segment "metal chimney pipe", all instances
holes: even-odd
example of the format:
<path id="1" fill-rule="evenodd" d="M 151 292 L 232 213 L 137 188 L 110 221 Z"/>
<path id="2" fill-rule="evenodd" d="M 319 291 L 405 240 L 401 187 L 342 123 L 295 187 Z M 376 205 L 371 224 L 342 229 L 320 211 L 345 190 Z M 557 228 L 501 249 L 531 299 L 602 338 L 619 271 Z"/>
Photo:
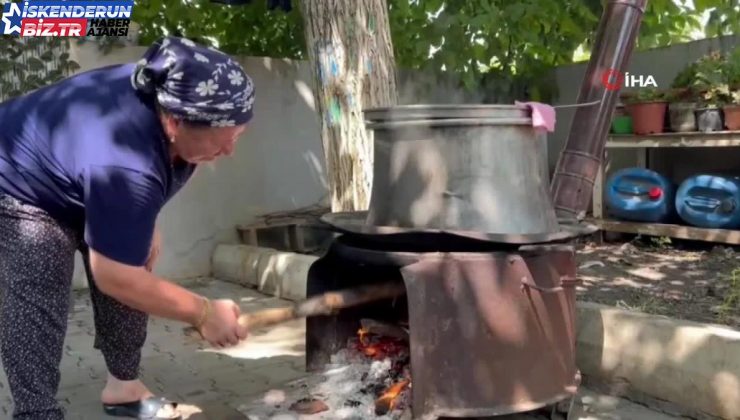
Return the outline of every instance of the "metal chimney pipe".
<path id="1" fill-rule="evenodd" d="M 576 219 L 581 217 L 588 208 L 596 176 L 603 157 L 608 132 L 619 95 L 619 89 L 607 89 L 603 80 L 610 70 L 617 70 L 619 75 L 623 75 L 630 60 L 645 8 L 648 0 L 609 0 L 602 15 L 590 60 L 581 87 L 577 103 L 600 101 L 598 105 L 577 108 L 571 126 L 567 142 L 559 158 L 551 185 L 551 192 L 556 213 L 560 219 Z M 622 84 L 622 77 L 612 77 L 607 82 Z"/>

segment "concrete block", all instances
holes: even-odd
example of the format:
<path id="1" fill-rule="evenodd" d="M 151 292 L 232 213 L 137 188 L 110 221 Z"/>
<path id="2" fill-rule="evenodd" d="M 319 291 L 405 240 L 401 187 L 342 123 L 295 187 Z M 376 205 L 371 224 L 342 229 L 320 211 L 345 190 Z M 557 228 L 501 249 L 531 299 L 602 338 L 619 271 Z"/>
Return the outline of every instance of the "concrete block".
<path id="1" fill-rule="evenodd" d="M 260 256 L 257 270 L 259 274 L 258 290 L 264 293 L 291 300 L 300 300 L 306 298 L 306 288 L 308 271 L 310 267 L 318 258 L 314 256 L 284 252 L 275 252 L 268 254 L 264 254 Z"/>
<path id="2" fill-rule="evenodd" d="M 216 248 L 212 258 L 213 272 L 213 276 L 222 280 L 247 286 L 258 286 L 259 280 L 258 264 L 262 255 L 277 252 L 273 249 L 247 245 L 220 244 Z"/>
<path id="3" fill-rule="evenodd" d="M 273 249 L 247 245 L 218 245 L 214 253 L 213 262 L 214 277 L 227 281 L 256 288 L 264 293 L 291 300 L 305 299 L 306 295 L 307 274 L 311 264 L 317 260 L 316 256 L 277 251 Z"/>
<path id="4" fill-rule="evenodd" d="M 578 302 L 577 364 L 583 373 L 605 381 L 619 380 L 628 382 L 629 386 L 640 392 L 721 418 L 732 419 L 740 418 L 740 331 L 728 328 L 629 311 L 598 304 Z"/>

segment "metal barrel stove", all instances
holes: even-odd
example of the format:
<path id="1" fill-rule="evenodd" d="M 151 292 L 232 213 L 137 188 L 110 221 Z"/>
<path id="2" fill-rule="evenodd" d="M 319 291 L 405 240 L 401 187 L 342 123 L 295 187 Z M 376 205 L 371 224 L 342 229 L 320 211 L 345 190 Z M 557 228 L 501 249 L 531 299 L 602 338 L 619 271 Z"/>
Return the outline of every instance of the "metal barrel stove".
<path id="1" fill-rule="evenodd" d="M 393 279 L 404 282 L 407 292 L 405 305 L 384 302 L 308 321 L 308 366 L 319 368 L 355 334 L 361 318 L 370 317 L 389 322 L 406 319 L 410 327 L 412 410 L 416 418 L 493 416 L 533 410 L 573 398 L 580 380 L 575 363 L 575 259 L 572 245 L 552 243 L 578 234 L 559 224 L 549 195 L 545 137 L 533 128 L 529 109 L 504 105 L 420 106 L 416 105 L 366 111 L 375 142 L 374 181 L 369 211 L 324 215 L 324 220 L 344 233 L 309 271 L 309 295 L 368 282 Z"/>

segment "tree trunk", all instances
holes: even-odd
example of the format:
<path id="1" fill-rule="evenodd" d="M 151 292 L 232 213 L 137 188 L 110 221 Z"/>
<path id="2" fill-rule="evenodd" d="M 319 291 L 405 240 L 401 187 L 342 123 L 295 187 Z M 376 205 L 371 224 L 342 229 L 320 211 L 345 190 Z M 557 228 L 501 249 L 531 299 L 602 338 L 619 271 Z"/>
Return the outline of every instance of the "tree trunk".
<path id="1" fill-rule="evenodd" d="M 358 211 L 368 209 L 372 182 L 373 154 L 372 133 L 366 132 L 362 112 L 365 108 L 395 105 L 397 101 L 395 67 L 386 0 L 299 0 L 304 23 L 309 61 L 314 73 L 315 88 L 314 93 L 321 121 L 321 134 L 332 198 L 331 203 L 332 211 Z"/>

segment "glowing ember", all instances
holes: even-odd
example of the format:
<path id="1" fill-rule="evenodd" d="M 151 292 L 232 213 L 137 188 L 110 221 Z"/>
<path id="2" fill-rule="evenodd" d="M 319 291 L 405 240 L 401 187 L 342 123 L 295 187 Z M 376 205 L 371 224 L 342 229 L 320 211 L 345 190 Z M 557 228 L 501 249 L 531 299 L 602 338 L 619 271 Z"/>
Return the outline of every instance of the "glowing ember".
<path id="1" fill-rule="evenodd" d="M 275 404 L 269 404 L 263 399 L 239 408 L 251 420 L 270 420 L 299 418 L 309 420 L 355 420 L 361 418 L 371 418 L 379 420 L 398 420 L 410 418 L 411 393 L 410 357 L 407 332 L 405 341 L 402 334 L 391 337 L 377 330 L 378 322 L 373 329 L 360 329 L 343 350 L 332 356 L 330 362 L 322 373 L 301 379 L 287 386 L 284 400 Z"/>
<path id="2" fill-rule="evenodd" d="M 408 401 L 408 390 L 411 386 L 410 373 L 408 369 L 409 363 L 409 350 L 408 343 L 402 339 L 375 334 L 364 328 L 360 328 L 357 333 L 357 338 L 348 344 L 348 350 L 356 352 L 372 360 L 389 360 L 391 364 L 388 377 L 380 383 L 376 384 L 375 389 L 369 390 L 376 396 L 375 405 L 375 413 L 380 416 L 386 414 L 403 405 L 403 401 Z"/>
<path id="3" fill-rule="evenodd" d="M 385 391 L 375 402 L 375 413 L 378 415 L 384 415 L 396 408 L 399 402 L 399 398 L 404 390 L 410 385 L 410 379 L 405 379 L 394 384 Z"/>
<path id="4" fill-rule="evenodd" d="M 402 340 L 394 338 L 379 336 L 368 332 L 362 328 L 358 330 L 358 335 L 356 340 L 350 340 L 348 347 L 351 350 L 357 351 L 374 360 L 381 360 L 387 357 L 393 358 L 406 356 L 408 352 L 408 344 Z"/>

